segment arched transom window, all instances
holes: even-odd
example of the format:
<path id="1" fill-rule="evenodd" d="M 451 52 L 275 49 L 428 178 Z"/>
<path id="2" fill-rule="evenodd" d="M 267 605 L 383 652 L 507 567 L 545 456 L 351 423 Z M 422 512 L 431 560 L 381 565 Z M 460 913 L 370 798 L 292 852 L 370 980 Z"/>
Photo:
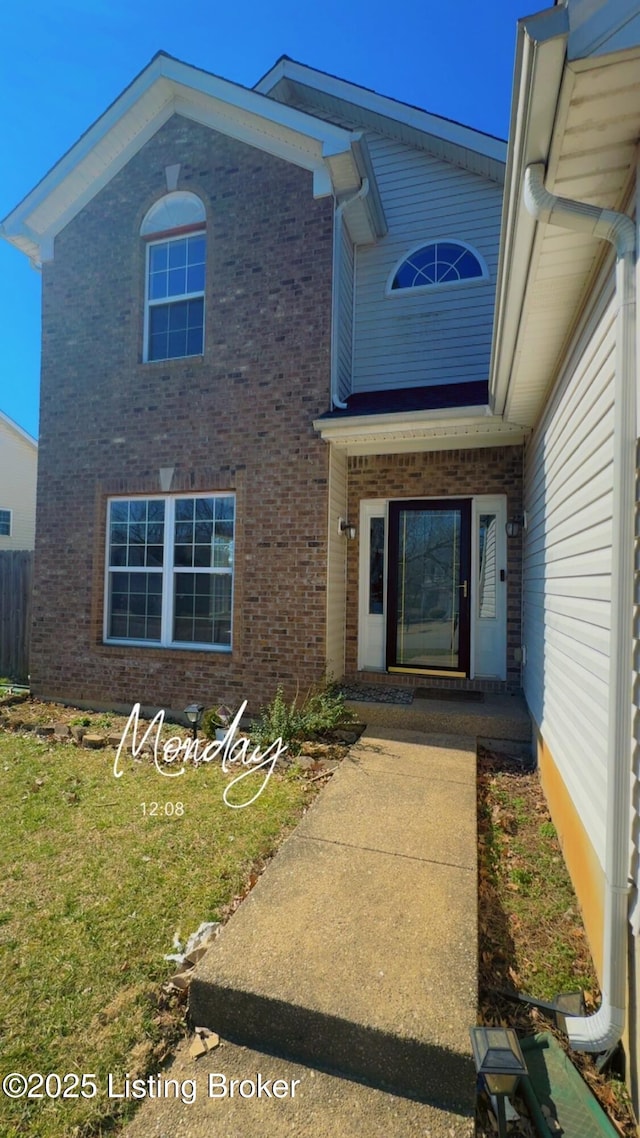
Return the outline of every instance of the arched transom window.
<path id="1" fill-rule="evenodd" d="M 396 293 L 404 290 L 463 283 L 477 279 L 488 279 L 488 272 L 484 259 L 471 247 L 463 242 L 448 240 L 440 240 L 426 243 L 413 250 L 394 270 L 390 279 L 389 292 Z"/>
<path id="2" fill-rule="evenodd" d="M 206 253 L 205 210 L 202 201 L 192 192 L 176 191 L 164 196 L 151 207 L 142 222 L 140 234 L 147 241 L 145 299 L 145 343 L 144 358 L 148 361 L 172 359 L 204 354 L 204 310 Z"/>

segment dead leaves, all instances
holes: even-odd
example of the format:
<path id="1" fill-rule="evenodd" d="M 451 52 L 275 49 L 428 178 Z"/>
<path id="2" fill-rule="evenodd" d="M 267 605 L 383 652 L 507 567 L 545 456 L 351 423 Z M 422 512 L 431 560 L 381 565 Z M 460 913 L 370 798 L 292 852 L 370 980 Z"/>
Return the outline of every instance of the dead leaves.
<path id="1" fill-rule="evenodd" d="M 219 1046 L 220 1042 L 220 1038 L 218 1034 L 205 1027 L 195 1027 L 195 1037 L 189 1049 L 189 1053 L 192 1058 L 196 1059 L 201 1057 Z"/>

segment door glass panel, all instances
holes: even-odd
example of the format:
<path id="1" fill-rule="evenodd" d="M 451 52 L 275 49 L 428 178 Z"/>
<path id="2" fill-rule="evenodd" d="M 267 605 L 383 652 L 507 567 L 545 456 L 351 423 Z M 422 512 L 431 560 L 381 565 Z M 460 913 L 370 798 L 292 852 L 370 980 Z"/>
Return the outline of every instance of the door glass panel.
<path id="1" fill-rule="evenodd" d="M 497 573 L 496 566 L 497 518 L 494 513 L 479 515 L 479 557 L 478 564 L 479 568 L 478 585 L 478 619 L 496 619 L 496 607 Z"/>
<path id="2" fill-rule="evenodd" d="M 385 521 L 384 517 L 371 517 L 370 522 L 369 594 L 368 614 L 383 614 L 384 584 L 384 565 Z"/>
<path id="3" fill-rule="evenodd" d="M 460 509 L 401 509 L 399 510 L 397 604 L 397 637 L 396 648 L 397 664 L 423 668 L 455 668 L 459 665 L 461 582 L 461 538 L 462 522 Z"/>

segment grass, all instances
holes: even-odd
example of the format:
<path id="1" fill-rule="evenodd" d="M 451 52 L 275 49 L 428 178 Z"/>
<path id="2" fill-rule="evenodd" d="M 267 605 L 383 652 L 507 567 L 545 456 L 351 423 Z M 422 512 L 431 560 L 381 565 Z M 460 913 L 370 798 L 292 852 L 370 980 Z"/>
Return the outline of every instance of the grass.
<path id="1" fill-rule="evenodd" d="M 504 997 L 500 990 L 521 991 L 541 1000 L 552 1001 L 558 993 L 583 990 L 588 1015 L 599 1005 L 598 985 L 580 912 L 555 829 L 548 812 L 537 773 L 520 770 L 516 765 L 480 749 L 478 760 L 479 905 L 479 979 L 481 1019 L 486 1024 L 515 1026 L 521 1036 L 555 1029 L 543 1012 Z M 635 1135 L 637 1131 L 624 1084 L 598 1074 L 591 1056 L 569 1051 L 570 1057 L 622 1135 Z M 477 1135 L 494 1135 L 494 1125 L 488 1120 L 487 1103 L 480 1100 Z M 517 1132 L 525 1138 L 536 1133 L 522 1101 L 517 1101 L 521 1117 Z M 556 1037 L 566 1046 L 565 1038 L 555 1031 Z"/>
<path id="2" fill-rule="evenodd" d="M 118 1119 L 119 1104 L 106 1098 L 107 1074 L 142 1076 L 155 1069 L 167 1050 L 166 1036 L 174 1021 L 159 997 L 160 985 L 176 968 L 163 960 L 178 930 L 183 940 L 204 921 L 221 919 L 233 899 L 245 891 L 254 866 L 270 855 L 298 819 L 311 791 L 295 774 L 274 774 L 263 794 L 251 806 L 236 811 L 225 806 L 221 796 L 229 779 L 215 762 L 189 768 L 178 778 L 160 777 L 151 760 L 125 763 L 123 778 L 113 778 L 114 750 L 94 752 L 24 736 L 0 732 L 0 773 L 3 811 L 0 850 L 0 1029 L 3 1041 L 0 1073 L 94 1073 L 100 1091 L 95 1098 L 46 1101 L 0 1098 L 0 1132 L 4 1138 L 82 1138 L 111 1132 Z"/>
<path id="3" fill-rule="evenodd" d="M 589 1002 L 594 1003 L 597 984 L 573 887 L 566 869 L 556 831 L 550 819 L 537 776 L 493 761 L 487 752 L 479 760 L 480 900 L 481 980 L 489 1004 L 492 989 L 503 987 L 524 991 L 542 1000 L 552 1000 L 559 992 L 586 990 Z"/>

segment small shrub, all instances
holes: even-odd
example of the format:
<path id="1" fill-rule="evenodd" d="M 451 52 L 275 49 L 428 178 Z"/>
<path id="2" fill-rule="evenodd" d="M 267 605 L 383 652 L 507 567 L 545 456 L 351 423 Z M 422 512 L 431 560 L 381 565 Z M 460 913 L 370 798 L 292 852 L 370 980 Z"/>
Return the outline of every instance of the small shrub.
<path id="1" fill-rule="evenodd" d="M 91 726 L 92 722 L 91 718 L 88 716 L 76 716 L 69 721 L 69 726 L 78 726 L 87 727 Z"/>
<path id="2" fill-rule="evenodd" d="M 201 723 L 201 729 L 206 739 L 214 740 L 216 737 L 216 730 L 220 728 L 228 728 L 234 717 L 234 713 L 227 707 L 223 705 L 217 708 L 210 708 L 204 711 Z"/>
<path id="3" fill-rule="evenodd" d="M 222 726 L 222 721 L 216 709 L 210 708 L 203 712 L 201 724 L 201 730 L 206 739 L 215 740 L 216 729 Z"/>
<path id="4" fill-rule="evenodd" d="M 353 715 L 345 706 L 345 696 L 334 684 L 327 684 L 315 690 L 310 691 L 300 703 L 297 695 L 289 704 L 285 699 L 283 688 L 279 685 L 271 702 L 261 710 L 260 715 L 252 730 L 252 736 L 260 746 L 265 746 L 280 738 L 295 755 L 302 743 L 319 737 L 353 719 Z"/>

